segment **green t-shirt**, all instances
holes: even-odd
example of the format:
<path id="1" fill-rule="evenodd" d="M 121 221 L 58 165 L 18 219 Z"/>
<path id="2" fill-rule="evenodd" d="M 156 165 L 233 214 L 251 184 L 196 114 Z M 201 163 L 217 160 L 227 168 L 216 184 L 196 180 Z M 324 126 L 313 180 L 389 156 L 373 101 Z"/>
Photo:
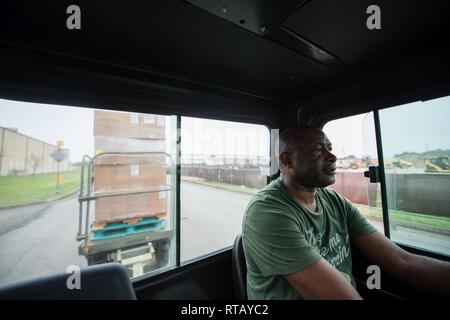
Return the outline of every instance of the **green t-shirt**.
<path id="1" fill-rule="evenodd" d="M 242 231 L 244 252 L 246 257 L 247 269 L 247 291 L 249 299 L 301 299 L 300 295 L 287 281 L 284 276 L 304 269 L 323 257 L 332 265 L 355 287 L 355 281 L 352 274 L 352 264 L 350 244 L 350 239 L 376 231 L 349 201 L 331 189 L 325 189 L 317 188 L 316 197 L 317 211 L 313 213 L 293 199 L 281 182 L 280 178 L 273 181 L 252 198 L 244 214 Z"/>

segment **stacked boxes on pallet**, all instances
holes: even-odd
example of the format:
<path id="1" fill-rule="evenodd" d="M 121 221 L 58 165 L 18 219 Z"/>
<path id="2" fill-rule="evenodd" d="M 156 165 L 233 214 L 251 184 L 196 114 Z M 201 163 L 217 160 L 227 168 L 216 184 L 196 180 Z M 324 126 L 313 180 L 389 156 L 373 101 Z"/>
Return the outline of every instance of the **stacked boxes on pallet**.
<path id="1" fill-rule="evenodd" d="M 104 155 L 97 157 L 94 163 L 94 191 L 96 195 L 107 194 L 119 194 L 164 188 L 166 184 L 166 160 L 163 154 L 150 155 L 137 153 L 142 152 L 165 152 L 165 117 L 156 115 L 95 110 L 94 115 L 94 133 L 96 154 L 112 152 L 134 152 L 138 154 L 128 155 Z M 130 195 L 116 195 L 112 197 L 98 198 L 95 204 L 95 222 L 101 224 L 155 216 L 165 218 L 167 213 L 167 192 L 162 191 L 158 192 Z"/>

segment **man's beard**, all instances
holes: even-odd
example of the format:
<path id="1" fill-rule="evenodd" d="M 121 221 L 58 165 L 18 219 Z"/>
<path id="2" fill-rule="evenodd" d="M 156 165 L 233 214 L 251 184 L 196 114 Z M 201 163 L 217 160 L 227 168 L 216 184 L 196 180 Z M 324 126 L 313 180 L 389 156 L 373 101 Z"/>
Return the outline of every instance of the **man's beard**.
<path id="1" fill-rule="evenodd" d="M 293 178 L 294 183 L 304 187 L 307 188 L 324 188 L 335 183 L 335 177 L 333 176 L 325 176 L 325 174 L 323 173 L 317 172 L 313 174 L 301 175 L 296 174 Z"/>

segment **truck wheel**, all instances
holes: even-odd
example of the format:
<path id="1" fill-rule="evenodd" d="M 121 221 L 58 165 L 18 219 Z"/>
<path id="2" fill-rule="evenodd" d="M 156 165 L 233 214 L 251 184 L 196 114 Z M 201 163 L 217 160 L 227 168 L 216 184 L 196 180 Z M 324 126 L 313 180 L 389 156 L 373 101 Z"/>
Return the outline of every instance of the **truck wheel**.
<path id="1" fill-rule="evenodd" d="M 152 245 L 155 251 L 156 267 L 159 268 L 163 267 L 167 265 L 168 265 L 169 259 L 170 247 L 170 243 L 169 239 L 162 239 L 160 240 L 154 241 L 153 240 Z"/>

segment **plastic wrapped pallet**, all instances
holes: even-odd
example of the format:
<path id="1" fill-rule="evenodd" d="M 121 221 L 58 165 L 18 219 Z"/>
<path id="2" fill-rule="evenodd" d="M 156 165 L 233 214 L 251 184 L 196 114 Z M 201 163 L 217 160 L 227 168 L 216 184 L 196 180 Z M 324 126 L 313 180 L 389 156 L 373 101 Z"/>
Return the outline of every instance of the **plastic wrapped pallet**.
<path id="1" fill-rule="evenodd" d="M 167 203 L 168 195 L 166 191 L 158 191 L 167 187 L 167 174 L 170 161 L 163 153 L 165 149 L 165 128 L 164 117 L 155 115 L 106 111 L 95 111 L 94 116 L 95 151 L 97 156 L 93 168 L 93 179 L 94 191 L 96 195 L 109 195 L 114 194 L 114 196 L 97 199 L 95 205 L 95 222 L 100 223 L 105 223 L 142 217 L 159 216 L 165 217 L 167 210 Z M 126 194 L 131 193 L 152 190 L 157 192 L 138 194 Z M 125 153 L 130 151 L 134 154 L 103 154 L 106 153 Z M 159 152 L 156 154 L 148 154 L 151 152 Z"/>
<path id="2" fill-rule="evenodd" d="M 159 115 L 134 113 L 111 111 L 94 110 L 94 136 L 108 136 L 129 138 L 152 139 L 165 139 L 165 117 Z"/>

